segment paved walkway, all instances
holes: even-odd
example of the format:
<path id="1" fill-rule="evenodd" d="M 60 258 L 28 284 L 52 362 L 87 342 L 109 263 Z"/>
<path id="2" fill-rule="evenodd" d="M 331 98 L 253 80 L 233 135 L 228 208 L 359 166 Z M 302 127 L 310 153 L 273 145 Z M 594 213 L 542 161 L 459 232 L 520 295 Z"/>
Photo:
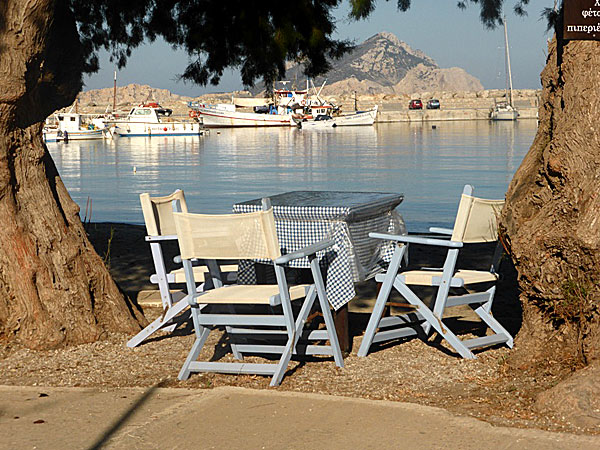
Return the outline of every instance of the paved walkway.
<path id="1" fill-rule="evenodd" d="M 596 437 L 492 426 L 472 418 L 454 416 L 441 409 L 405 403 L 377 401 L 312 394 L 224 387 L 207 390 L 166 389 L 109 389 L 20 387 L 0 386 L 0 449 L 70 449 L 74 448 L 155 449 L 221 448 L 240 449 L 330 449 L 345 448 L 374 449 L 400 448 L 437 449 L 441 448 L 462 449 L 600 449 L 600 437 Z"/>

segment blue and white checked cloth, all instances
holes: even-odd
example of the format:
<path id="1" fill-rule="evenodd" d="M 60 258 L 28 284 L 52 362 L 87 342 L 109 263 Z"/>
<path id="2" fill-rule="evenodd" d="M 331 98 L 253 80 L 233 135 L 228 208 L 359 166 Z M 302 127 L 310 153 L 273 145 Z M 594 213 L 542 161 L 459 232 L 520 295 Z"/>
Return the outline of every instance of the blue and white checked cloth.
<path id="1" fill-rule="evenodd" d="M 326 271 L 326 289 L 328 300 L 336 311 L 351 300 L 355 295 L 354 283 L 372 278 L 375 274 L 381 272 L 390 260 L 394 251 L 394 243 L 368 237 L 369 232 L 387 232 L 397 234 L 406 234 L 406 229 L 402 217 L 394 210 L 385 211 L 373 216 L 351 221 L 343 220 L 350 215 L 350 207 L 323 206 L 275 206 L 274 211 L 276 229 L 282 253 L 287 254 L 324 239 L 333 239 L 335 243 L 332 247 L 316 254 L 320 264 Z M 238 282 L 245 284 L 255 284 L 256 280 L 255 261 L 240 261 L 238 272 Z M 260 211 L 261 205 L 244 203 L 234 205 L 233 210 L 237 213 Z M 310 268 L 308 257 L 289 262 L 289 266 L 296 268 Z"/>

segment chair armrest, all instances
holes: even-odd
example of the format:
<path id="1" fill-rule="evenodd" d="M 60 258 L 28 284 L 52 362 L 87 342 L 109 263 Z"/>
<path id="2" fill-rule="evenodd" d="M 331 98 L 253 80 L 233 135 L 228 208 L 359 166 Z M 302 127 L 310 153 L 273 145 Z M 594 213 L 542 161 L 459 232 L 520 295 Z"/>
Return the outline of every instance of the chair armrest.
<path id="1" fill-rule="evenodd" d="M 160 236 L 146 236 L 145 239 L 148 242 L 169 241 L 167 240 L 177 240 L 177 235 L 164 235 Z"/>
<path id="2" fill-rule="evenodd" d="M 177 255 L 173 257 L 173 262 L 177 264 L 181 264 L 182 262 L 182 260 L 181 255 Z M 202 262 L 204 261 L 194 258 L 193 258 L 189 260 L 193 263 L 191 264 L 197 264 Z"/>
<path id="3" fill-rule="evenodd" d="M 276 259 L 274 263 L 278 265 L 284 264 L 296 259 L 302 258 L 316 253 L 334 245 L 335 242 L 332 240 L 323 240 L 318 242 L 311 245 L 305 247 L 296 251 L 282 256 Z"/>
<path id="4" fill-rule="evenodd" d="M 432 227 L 428 230 L 432 233 L 442 234 L 451 236 L 453 234 L 453 230 L 451 229 L 436 227 Z"/>
<path id="5" fill-rule="evenodd" d="M 417 244 L 438 246 L 454 248 L 459 248 L 463 247 L 463 243 L 455 241 L 449 241 L 438 239 L 426 238 L 413 236 L 403 235 L 394 235 L 386 233 L 369 233 L 369 237 L 388 240 L 392 240 L 405 243 L 412 243 Z"/>

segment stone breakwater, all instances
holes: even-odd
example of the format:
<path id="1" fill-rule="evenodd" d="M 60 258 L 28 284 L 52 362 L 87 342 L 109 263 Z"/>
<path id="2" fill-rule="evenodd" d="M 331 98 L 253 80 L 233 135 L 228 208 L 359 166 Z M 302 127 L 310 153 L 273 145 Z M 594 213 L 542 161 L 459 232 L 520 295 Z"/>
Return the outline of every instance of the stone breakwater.
<path id="1" fill-rule="evenodd" d="M 436 121 L 482 120 L 489 120 L 490 112 L 490 108 L 484 109 L 458 109 L 420 110 L 379 110 L 377 120 L 378 123 L 392 122 L 413 122 Z M 518 108 L 519 114 L 519 119 L 537 119 L 538 108 Z"/>
<path id="2" fill-rule="evenodd" d="M 485 90 L 476 92 L 420 92 L 404 95 L 360 95 L 355 98 L 358 109 L 367 109 L 376 104 L 379 105 L 379 110 L 377 122 L 409 122 L 432 121 L 467 120 L 488 120 L 490 112 L 496 102 L 506 101 L 504 90 Z M 537 119 L 539 103 L 540 90 L 513 90 L 513 103 L 519 111 L 519 119 Z M 336 97 L 331 96 L 331 100 L 342 106 L 342 110 L 348 112 L 354 110 L 355 100 L 353 95 L 343 95 Z M 411 99 L 420 99 L 424 104 L 424 110 L 409 110 L 408 105 Z M 426 102 L 430 99 L 439 99 L 441 109 L 429 110 L 425 108 Z"/>

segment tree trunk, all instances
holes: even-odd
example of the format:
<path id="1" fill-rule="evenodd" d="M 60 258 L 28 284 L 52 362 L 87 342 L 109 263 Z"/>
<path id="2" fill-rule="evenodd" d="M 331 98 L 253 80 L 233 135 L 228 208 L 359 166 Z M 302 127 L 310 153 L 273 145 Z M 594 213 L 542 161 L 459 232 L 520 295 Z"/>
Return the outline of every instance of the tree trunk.
<path id="1" fill-rule="evenodd" d="M 88 240 L 79 217 L 79 208 L 71 199 L 42 140 L 42 123 L 51 112 L 72 103 L 80 89 L 83 64 L 82 51 L 74 20 L 65 0 L 3 0 L 0 4 L 0 146 L 0 337 L 4 341 L 16 340 L 31 348 L 47 348 L 96 340 L 106 331 L 132 332 L 139 330 L 143 317 L 122 294 Z"/>
<path id="2" fill-rule="evenodd" d="M 539 128 L 533 144 L 509 186 L 502 222 L 510 252 L 518 272 L 524 316 L 522 329 L 518 335 L 515 357 L 521 365 L 544 364 L 547 359 L 566 362 L 576 367 L 598 358 L 600 349 L 600 322 L 598 318 L 600 302 L 600 98 L 598 91 L 600 84 L 600 41 L 562 41 L 560 37 L 550 42 L 547 64 L 541 75 L 543 90 L 539 114 Z"/>

